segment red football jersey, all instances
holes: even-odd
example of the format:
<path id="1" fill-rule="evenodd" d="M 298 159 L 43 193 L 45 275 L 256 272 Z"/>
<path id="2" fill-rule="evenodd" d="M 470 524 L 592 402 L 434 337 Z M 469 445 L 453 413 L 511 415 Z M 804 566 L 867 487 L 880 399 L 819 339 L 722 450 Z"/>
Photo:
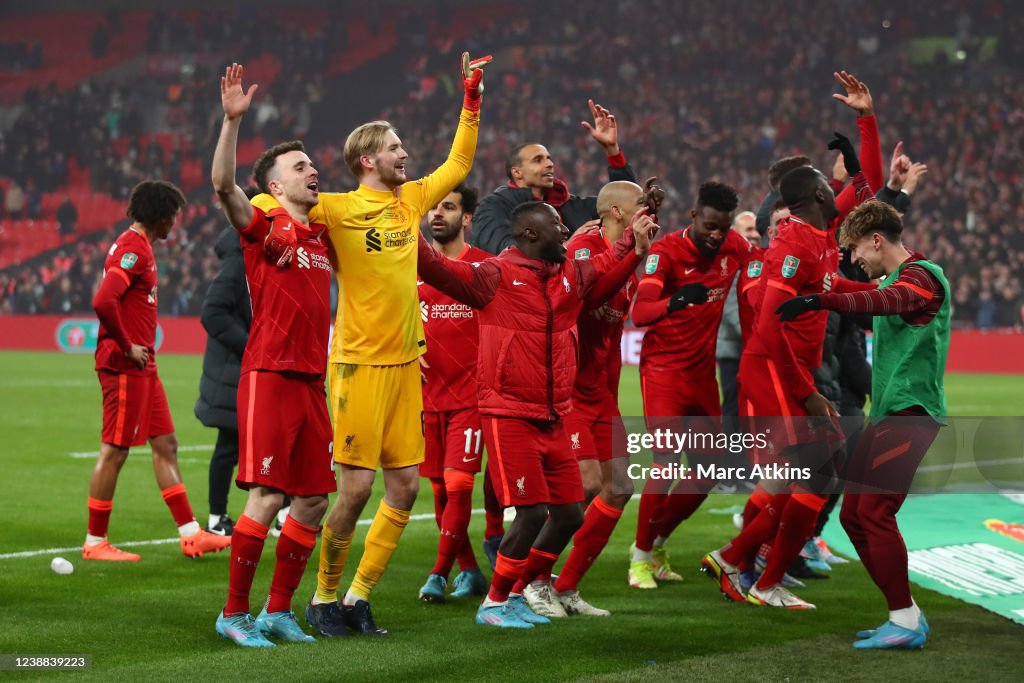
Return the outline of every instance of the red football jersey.
<path id="1" fill-rule="evenodd" d="M 717 335 L 723 313 L 726 298 L 736 273 L 747 261 L 751 248 L 748 242 L 735 231 L 729 231 L 717 254 L 705 259 L 689 235 L 690 228 L 668 235 L 654 244 L 647 258 L 643 278 L 639 284 L 641 296 L 646 299 L 651 295 L 645 288 L 652 288 L 657 299 L 669 297 L 685 284 L 702 283 L 709 288 L 707 303 L 700 305 L 693 305 L 661 317 L 646 330 L 641 348 L 640 371 L 670 371 L 688 374 L 694 381 L 713 381 L 715 377 Z"/>
<path id="2" fill-rule="evenodd" d="M 420 311 L 427 343 L 424 360 L 430 366 L 422 370 L 426 380 L 423 386 L 423 398 L 424 410 L 430 412 L 444 412 L 477 406 L 476 374 L 479 337 L 477 311 L 445 294 L 420 280 L 417 284 L 420 301 Z M 481 262 L 493 256 L 468 244 L 456 260 L 472 263 Z"/>
<path id="3" fill-rule="evenodd" d="M 837 275 L 839 260 L 839 252 L 834 229 L 819 230 L 793 215 L 778 223 L 778 232 L 765 253 L 758 298 L 763 301 L 768 287 L 780 290 L 788 297 L 829 292 Z M 804 314 L 792 322 L 777 322 L 799 365 L 809 370 L 821 366 L 828 310 L 821 310 Z M 753 334 L 747 349 L 759 355 L 769 356 L 769 346 L 762 334 Z M 775 321 L 774 311 L 763 310 L 762 315 L 772 315 Z M 758 314 L 757 329 L 763 327 Z"/>
<path id="4" fill-rule="evenodd" d="M 760 293 L 759 288 L 766 249 L 762 247 L 752 247 L 746 266 L 740 269 L 737 281 L 737 298 L 738 302 L 742 344 L 746 345 L 752 337 L 755 318 L 760 302 L 756 295 Z"/>
<path id="5" fill-rule="evenodd" d="M 608 299 L 595 307 L 585 306 L 577 320 L 579 355 L 578 369 L 573 391 L 573 403 L 576 410 L 593 407 L 596 414 L 618 414 L 618 389 L 621 371 L 621 341 L 625 319 L 628 315 L 630 303 L 637 290 L 638 279 L 634 273 L 623 287 Z M 590 259 L 609 250 L 610 244 L 602 231 L 587 233 L 578 233 L 567 243 L 567 256 L 577 260 Z"/>
<path id="6" fill-rule="evenodd" d="M 101 321 L 95 355 L 95 369 L 120 373 L 140 375 L 156 373 L 155 348 L 157 321 L 157 298 L 158 276 L 151 244 L 143 233 L 133 228 L 129 228 L 119 236 L 108 252 L 104 266 L 104 277 L 122 277 L 128 282 L 128 287 L 120 300 L 120 312 L 124 329 L 131 343 L 146 347 L 149 353 L 149 362 L 146 368 L 141 370 L 125 356 L 124 352 Z"/>
<path id="7" fill-rule="evenodd" d="M 280 268 L 265 255 L 263 242 L 270 228 L 271 217 L 255 206 L 253 220 L 240 234 L 252 307 L 252 326 L 243 358 L 241 371 L 265 370 L 281 372 L 293 372 L 325 376 L 330 328 L 330 283 L 333 271 L 325 240 L 325 227 L 317 224 L 308 227 L 291 218 L 283 210 L 271 212 L 274 220 L 290 220 L 295 228 L 298 245 L 289 268 Z"/>

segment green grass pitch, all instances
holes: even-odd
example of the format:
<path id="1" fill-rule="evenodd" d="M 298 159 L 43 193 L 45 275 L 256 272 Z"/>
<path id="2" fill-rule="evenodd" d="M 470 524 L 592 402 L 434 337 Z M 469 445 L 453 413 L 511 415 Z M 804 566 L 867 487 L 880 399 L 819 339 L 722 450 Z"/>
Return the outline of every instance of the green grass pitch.
<path id="1" fill-rule="evenodd" d="M 812 613 L 786 613 L 725 603 L 712 583 L 696 571 L 700 556 L 734 534 L 729 514 L 714 514 L 743 502 L 737 496 L 714 496 L 669 542 L 674 565 L 687 580 L 646 593 L 628 589 L 625 580 L 627 552 L 635 526 L 636 503 L 630 505 L 606 551 L 580 587 L 589 600 L 614 612 L 608 619 L 575 618 L 515 634 L 474 626 L 475 600 L 428 606 L 415 598 L 433 562 L 437 533 L 433 520 L 412 521 L 373 599 L 376 620 L 393 632 L 387 640 L 350 638 L 281 646 L 271 651 L 245 651 L 214 635 L 213 623 L 225 597 L 228 566 L 226 553 L 188 561 L 173 543 L 132 548 L 144 556 L 139 564 L 84 563 L 75 550 L 0 559 L 0 654 L 90 654 L 93 668 L 76 676 L 107 680 L 565 680 L 603 678 L 610 680 L 939 680 L 960 679 L 1019 680 L 1021 627 L 981 609 L 921 589 L 915 592 L 933 627 L 928 647 L 920 652 L 858 652 L 850 647 L 854 631 L 879 624 L 885 617 L 885 603 L 858 563 L 837 567 L 828 581 L 817 582 L 801 593 L 820 607 Z M 100 393 L 90 357 L 42 353 L 0 352 L 0 458 L 5 492 L 0 537 L 0 555 L 81 546 L 85 529 L 87 488 L 100 427 Z M 197 518 L 206 519 L 207 464 L 214 433 L 202 427 L 192 414 L 200 370 L 199 357 L 162 356 L 159 361 L 182 449 L 181 466 Z M 145 449 L 132 454 L 121 475 L 110 530 L 114 543 L 174 537 L 171 518 L 159 495 Z M 1024 378 L 958 375 L 946 378 L 951 415 L 1024 415 Z M 642 414 L 636 372 L 627 367 L 622 382 L 622 413 Z M 267 592 L 274 543 L 269 540 L 254 588 L 254 610 Z M 73 576 L 59 576 L 49 570 L 50 559 L 59 553 L 76 564 Z M 359 528 L 342 586 L 350 580 L 366 527 Z M 296 597 L 298 607 L 315 585 L 315 567 L 310 567 Z M 1 673 L 6 680 L 36 680 L 63 674 L 35 672 Z M 429 487 L 423 488 L 414 513 L 432 513 Z M 244 494 L 235 490 L 230 501 L 234 517 L 240 512 Z M 482 519 L 475 516 L 470 531 L 476 542 L 482 535 Z"/>

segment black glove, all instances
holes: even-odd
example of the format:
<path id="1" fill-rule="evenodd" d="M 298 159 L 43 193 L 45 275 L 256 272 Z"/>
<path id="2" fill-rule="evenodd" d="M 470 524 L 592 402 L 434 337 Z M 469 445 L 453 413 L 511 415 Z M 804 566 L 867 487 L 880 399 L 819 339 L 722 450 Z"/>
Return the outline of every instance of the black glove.
<path id="1" fill-rule="evenodd" d="M 709 289 L 704 284 L 698 283 L 691 283 L 683 286 L 675 293 L 671 297 L 668 304 L 668 312 L 670 313 L 682 309 L 691 304 L 701 305 L 707 302 Z"/>
<path id="2" fill-rule="evenodd" d="M 850 139 L 838 132 L 834 132 L 835 138 L 828 143 L 828 150 L 838 150 L 842 153 L 845 168 L 848 174 L 851 178 L 861 172 L 861 168 L 857 154 Z"/>
<path id="3" fill-rule="evenodd" d="M 821 310 L 822 306 L 818 295 L 811 295 L 807 296 L 801 296 L 792 298 L 781 304 L 774 312 L 780 316 L 781 321 L 786 322 L 794 320 L 804 313 L 810 311 Z"/>

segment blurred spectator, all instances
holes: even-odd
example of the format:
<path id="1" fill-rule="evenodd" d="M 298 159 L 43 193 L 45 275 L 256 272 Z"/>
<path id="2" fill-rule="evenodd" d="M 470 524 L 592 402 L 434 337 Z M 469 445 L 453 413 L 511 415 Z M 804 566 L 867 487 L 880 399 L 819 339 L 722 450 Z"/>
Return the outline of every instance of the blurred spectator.
<path id="1" fill-rule="evenodd" d="M 56 218 L 58 222 L 58 229 L 59 233 L 63 238 L 74 234 L 78 217 L 78 211 L 74 204 L 67 195 L 56 211 Z"/>
<path id="2" fill-rule="evenodd" d="M 6 216 L 13 219 L 19 219 L 23 217 L 25 212 L 27 200 L 25 193 L 21 186 L 17 181 L 13 181 L 9 187 L 6 194 L 4 207 Z"/>
<path id="3" fill-rule="evenodd" d="M 164 247 L 160 297 L 163 312 L 193 313 L 216 269 L 214 208 L 205 175 L 219 122 L 215 112 L 216 78 L 223 65 L 200 56 L 230 54 L 278 76 L 260 76 L 256 115 L 243 126 L 242 140 L 251 140 L 258 127 L 265 142 L 304 137 L 325 189 L 343 191 L 355 185 L 340 152 L 350 125 L 369 118 L 390 119 L 410 145 L 409 176 L 418 178 L 445 158 L 456 121 L 458 52 L 501 54 L 489 70 L 479 144 L 470 181 L 487 192 L 505 183 L 504 158 L 515 144 L 543 139 L 568 187 L 595 187 L 607 169 L 579 122 L 591 96 L 616 114 L 622 150 L 639 177 L 657 175 L 668 196 L 659 216 L 665 232 L 685 227 L 697 186 L 706 178 L 729 182 L 742 192 L 741 209 L 753 208 L 765 191 L 767 166 L 778 157 L 803 152 L 824 170 L 835 160 L 823 147 L 833 130 L 856 132 L 847 110 L 832 103 L 832 70 L 847 67 L 871 86 L 885 151 L 903 139 L 907 154 L 930 168 L 914 195 L 906 242 L 943 265 L 952 285 L 955 325 L 1021 326 L 1024 250 L 1024 90 L 1018 85 L 1024 73 L 1024 12 L 1010 11 L 1011 4 L 945 0 L 901 5 L 897 13 L 889 0 L 842 3 L 835 0 L 767 0 L 754 12 L 746 0 L 623 0 L 595 13 L 589 4 L 523 0 L 503 20 L 486 19 L 471 28 L 433 3 L 404 2 L 394 13 L 372 7 L 356 16 L 338 2 L 312 21 L 302 9 L 291 15 L 258 0 L 243 7 L 211 10 L 202 21 L 171 8 L 150 12 L 144 49 L 155 58 L 174 57 L 167 71 L 110 73 L 65 91 L 41 79 L 0 127 L 0 175 L 10 181 L 3 205 L 26 215 L 30 179 L 42 193 L 61 192 L 69 184 L 122 198 L 141 177 L 165 177 L 191 190 L 187 215 Z M 45 255 L 1 273 L 0 312 L 44 306 L 59 292 L 64 271 Z M 112 234 L 83 235 L 68 273 L 73 286 L 91 294 Z M 923 36 L 945 36 L 966 53 L 928 61 L 911 41 Z M 394 34 L 399 39 L 363 70 L 357 29 L 374 38 Z M 37 45 L 0 43 L 0 55 L 24 69 Z M 979 36 L 996 41 L 991 59 L 981 60 Z M 57 274 L 45 283 L 26 279 L 44 265 Z M 111 39 L 121 18 L 114 13 L 100 24 Z M 378 88 L 380 70 L 395 74 L 394 89 Z M 79 204 L 78 225 L 85 223 L 87 208 Z M 692 20 L 727 15 L 729 22 Z"/>

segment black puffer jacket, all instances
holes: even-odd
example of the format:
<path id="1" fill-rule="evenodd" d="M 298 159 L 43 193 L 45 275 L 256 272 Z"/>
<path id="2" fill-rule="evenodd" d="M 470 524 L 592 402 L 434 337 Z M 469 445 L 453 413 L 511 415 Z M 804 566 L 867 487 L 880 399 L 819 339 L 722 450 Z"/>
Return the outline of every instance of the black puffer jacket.
<path id="1" fill-rule="evenodd" d="M 823 359 L 820 367 L 811 371 L 818 392 L 831 401 L 838 410 L 841 393 L 839 382 L 840 364 L 835 354 L 837 337 L 840 327 L 840 315 L 835 312 L 829 312 L 823 347 Z"/>
<path id="2" fill-rule="evenodd" d="M 238 234 L 230 228 L 220 234 L 214 250 L 222 260 L 221 269 L 209 288 L 201 310 L 201 322 L 209 335 L 204 356 L 199 398 L 195 405 L 195 415 L 207 427 L 238 430 L 236 402 L 241 362 L 252 321 L 251 305 L 245 276 L 243 255 Z"/>
<path id="3" fill-rule="evenodd" d="M 520 204 L 534 200 L 532 189 L 503 186 L 481 200 L 474 214 L 470 238 L 471 244 L 491 254 L 499 254 L 506 248 L 514 244 L 514 240 L 511 235 L 509 221 L 512 210 Z M 596 196 L 582 197 L 570 194 L 568 200 L 557 208 L 563 222 L 572 234 L 582 225 L 588 221 L 597 218 Z M 623 180 L 637 183 L 637 176 L 628 164 L 621 167 L 608 166 L 608 182 Z"/>

